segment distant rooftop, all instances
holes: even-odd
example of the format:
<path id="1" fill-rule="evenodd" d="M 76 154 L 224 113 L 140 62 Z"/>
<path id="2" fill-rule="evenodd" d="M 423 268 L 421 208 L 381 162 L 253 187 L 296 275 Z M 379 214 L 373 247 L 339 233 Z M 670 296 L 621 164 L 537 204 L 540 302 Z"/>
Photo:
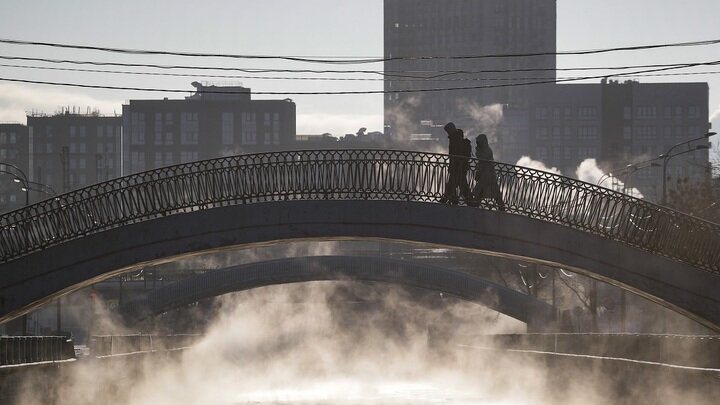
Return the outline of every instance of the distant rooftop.
<path id="1" fill-rule="evenodd" d="M 191 83 L 192 86 L 196 88 L 196 93 L 185 98 L 189 100 L 211 100 L 234 101 L 250 101 L 251 89 L 238 85 L 221 85 L 211 84 L 207 82 L 200 83 L 196 81 Z"/>
<path id="2" fill-rule="evenodd" d="M 56 117 L 63 116 L 86 117 L 118 117 L 122 115 L 115 113 L 113 114 L 101 114 L 99 109 L 96 108 L 86 107 L 84 111 L 81 107 L 69 106 L 61 106 L 53 113 L 48 113 L 41 111 L 31 110 L 33 111 L 26 111 L 26 115 L 29 117 Z"/>

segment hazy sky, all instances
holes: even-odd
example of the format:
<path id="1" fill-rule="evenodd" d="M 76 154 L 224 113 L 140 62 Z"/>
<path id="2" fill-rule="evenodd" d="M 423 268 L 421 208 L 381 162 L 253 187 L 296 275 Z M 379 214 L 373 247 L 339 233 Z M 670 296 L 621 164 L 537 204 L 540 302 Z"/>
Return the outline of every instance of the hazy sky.
<path id="1" fill-rule="evenodd" d="M 382 0 L 246 0 L 226 1 L 126 0 L 121 2 L 99 1 L 0 0 L 0 38 L 58 42 L 116 47 L 223 53 L 328 56 L 382 56 Z M 572 50 L 720 38 L 720 0 L 558 0 L 558 50 Z M 52 112 L 62 105 L 99 107 L 103 113 L 120 112 L 122 102 L 132 98 L 180 98 L 186 95 L 83 89 L 14 84 L 0 81 L 0 121 L 24 121 L 25 111 L 36 110 Z M 331 132 L 340 135 L 364 126 L 372 130 L 382 130 L 382 95 L 363 96 L 291 96 L 297 103 L 299 133 Z M 235 61 L 223 59 L 156 56 L 133 57 L 107 53 L 0 44 L 0 55 L 174 64 L 246 67 L 322 68 L 327 66 L 273 61 Z M 0 77 L 128 86 L 191 89 L 189 82 L 202 78 L 127 75 L 31 70 L 0 66 Z M 720 45 L 652 51 L 615 53 L 599 56 L 559 57 L 558 67 L 697 62 L 720 59 Z M 380 90 L 383 82 L 309 82 L 206 78 L 210 81 L 241 83 L 255 91 Z M 720 127 L 720 74 L 680 77 L 642 77 L 641 81 L 707 81 L 711 84 L 710 111 L 714 116 L 715 129 Z M 35 62 L 0 60 L 0 64 L 54 66 Z M 381 64 L 348 67 L 381 70 Z M 720 67 L 693 69 L 697 72 L 720 71 Z"/>

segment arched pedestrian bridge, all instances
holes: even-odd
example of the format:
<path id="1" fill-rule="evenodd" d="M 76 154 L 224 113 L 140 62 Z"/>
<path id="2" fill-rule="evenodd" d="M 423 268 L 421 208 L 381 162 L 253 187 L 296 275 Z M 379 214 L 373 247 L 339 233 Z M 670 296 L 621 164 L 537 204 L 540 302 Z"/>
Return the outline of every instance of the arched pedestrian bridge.
<path id="1" fill-rule="evenodd" d="M 324 151 L 294 151 L 237 156 L 168 167 L 112 180 L 59 196 L 0 216 L 0 323 L 9 320 L 57 296 L 130 269 L 201 252 L 287 240 L 386 239 L 466 249 L 565 267 L 625 288 L 686 315 L 716 330 L 720 330 L 720 226 L 600 187 L 558 175 L 496 162 L 495 166 L 507 211 L 497 212 L 490 200 L 483 201 L 479 208 L 440 204 L 448 177 L 448 155 L 415 152 L 370 150 L 328 150 Z M 468 179 L 472 188 L 472 171 L 477 162 L 472 160 Z"/>

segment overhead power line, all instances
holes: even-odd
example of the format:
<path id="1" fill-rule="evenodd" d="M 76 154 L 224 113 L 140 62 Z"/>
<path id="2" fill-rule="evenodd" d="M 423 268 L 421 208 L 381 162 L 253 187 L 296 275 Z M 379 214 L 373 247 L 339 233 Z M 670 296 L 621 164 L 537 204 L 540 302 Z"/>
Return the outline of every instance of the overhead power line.
<path id="1" fill-rule="evenodd" d="M 696 41 L 629 46 L 596 49 L 549 52 L 509 53 L 474 55 L 437 56 L 420 55 L 412 56 L 365 58 L 341 57 L 323 57 L 319 58 L 311 57 L 268 55 L 209 53 L 125 48 L 108 47 L 22 40 L 0 38 L 0 43 L 29 46 L 39 46 L 68 49 L 87 50 L 134 55 L 157 55 L 191 57 L 207 57 L 237 59 L 284 60 L 298 62 L 332 64 L 359 64 L 374 63 L 404 60 L 422 60 L 445 59 L 449 60 L 466 59 L 503 58 L 542 56 L 583 55 L 627 51 L 658 49 L 676 47 L 688 47 L 714 45 L 720 43 L 720 39 Z"/>
<path id="2" fill-rule="evenodd" d="M 578 81 L 613 77 L 615 75 L 597 75 L 595 76 L 590 76 L 566 79 L 553 79 L 530 82 L 487 85 L 469 86 L 442 88 L 414 89 L 402 89 L 390 91 L 379 90 L 357 91 L 330 91 L 294 92 L 271 92 L 267 91 L 253 92 L 253 94 L 260 95 L 349 95 L 372 94 L 403 93 L 416 93 L 446 91 L 468 90 L 472 90 L 507 87 L 513 87 L 546 84 Z M 97 85 L 74 83 L 55 82 L 10 78 L 0 78 L 0 81 L 17 82 L 22 83 L 72 87 L 100 89 L 156 92 L 177 93 L 187 93 L 192 91 L 185 89 L 171 89 Z M 643 70 L 629 73 L 627 74 L 645 74 L 698 66 L 713 66 L 720 65 L 720 60 L 717 61 L 687 64 L 679 67 L 669 67 Z M 202 93 L 210 94 L 214 93 L 229 94 L 234 92 L 222 91 L 203 90 Z"/>
<path id="3" fill-rule="evenodd" d="M 120 70 L 87 69 L 6 64 L 0 64 L 1 67 L 36 70 L 45 70 L 71 72 L 116 74 L 146 76 L 175 77 L 202 78 L 239 79 L 262 80 L 307 81 L 366 81 L 375 82 L 388 80 L 383 78 L 352 78 L 330 77 L 303 77 L 281 76 L 259 76 L 204 74 L 178 73 L 152 72 L 144 72 Z M 546 80 L 547 77 L 463 77 L 459 78 L 401 78 L 393 79 L 393 82 L 463 82 L 537 80 Z M 720 73 L 720 71 L 707 71 L 705 72 L 691 72 L 656 74 L 651 74 L 615 73 L 612 77 L 642 77 L 675 76 L 707 75 Z M 580 77 L 557 77 L 561 80 L 568 79 L 576 79 Z"/>
<path id="4" fill-rule="evenodd" d="M 326 70 L 302 69 L 245 68 L 209 66 L 177 65 L 167 65 L 140 63 L 106 62 L 28 57 L 0 55 L 0 59 L 42 62 L 57 64 L 66 64 L 100 66 L 109 66 L 139 68 L 148 68 L 169 70 L 233 71 L 247 73 L 285 73 L 318 74 L 374 74 L 386 77 L 417 79 L 437 79 L 454 75 L 466 75 L 496 73 L 511 73 L 557 71 L 567 71 L 621 70 L 672 67 L 682 67 L 688 63 L 634 65 L 616 66 L 553 68 L 526 68 L 504 69 L 462 70 L 361 70 Z M 429 76 L 425 74 L 434 74 Z"/>

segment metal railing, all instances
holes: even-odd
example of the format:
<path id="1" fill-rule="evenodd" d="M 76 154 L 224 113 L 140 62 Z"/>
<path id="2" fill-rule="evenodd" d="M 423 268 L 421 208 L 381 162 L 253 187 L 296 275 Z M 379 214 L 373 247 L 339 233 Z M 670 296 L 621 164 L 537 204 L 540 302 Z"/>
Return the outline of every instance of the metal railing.
<path id="1" fill-rule="evenodd" d="M 159 351 L 168 351 L 184 349 L 190 346 L 202 335 L 190 334 L 162 335 L 137 334 L 135 335 L 100 335 L 91 337 L 91 356 L 96 357 L 103 357 L 132 354 L 137 353 L 149 353 Z"/>
<path id="2" fill-rule="evenodd" d="M 159 217 L 223 206 L 292 200 L 375 200 L 438 203 L 442 200 L 449 175 L 449 156 L 434 153 L 379 150 L 320 150 L 275 152 L 229 157 L 165 167 L 112 180 L 67 193 L 0 216 L 0 264 L 51 246 L 105 230 Z M 720 275 L 720 226 L 688 215 L 585 182 L 538 170 L 493 162 L 507 212 L 566 226 L 614 240 L 715 273 Z M 478 161 L 472 158 L 467 176 L 471 189 L 474 182 L 473 173 Z M 478 209 L 496 209 L 494 201 L 482 200 Z"/>
<path id="3" fill-rule="evenodd" d="M 62 336 L 4 336 L 0 338 L 0 366 L 26 364 L 42 362 L 57 361 L 66 360 L 75 358 L 74 348 L 72 339 Z"/>

